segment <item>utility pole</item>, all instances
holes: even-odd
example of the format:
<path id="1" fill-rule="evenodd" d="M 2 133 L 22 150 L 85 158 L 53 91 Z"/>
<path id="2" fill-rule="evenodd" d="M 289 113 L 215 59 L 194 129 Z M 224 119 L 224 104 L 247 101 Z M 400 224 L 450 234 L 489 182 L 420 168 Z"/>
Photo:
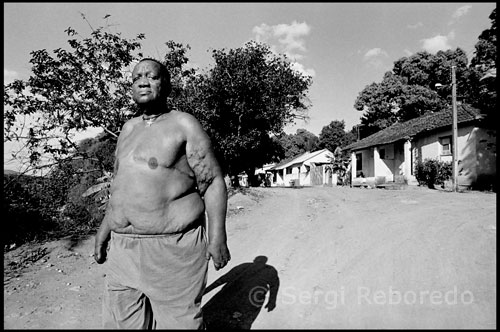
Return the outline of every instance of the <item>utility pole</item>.
<path id="1" fill-rule="evenodd" d="M 455 74 L 456 66 L 452 66 L 452 111 L 453 115 L 452 134 L 453 138 L 452 139 L 452 162 L 453 184 L 453 191 L 458 191 L 458 164 L 457 147 L 458 141 L 457 143 L 458 138 L 457 129 L 457 117 L 456 84 L 456 76 Z"/>

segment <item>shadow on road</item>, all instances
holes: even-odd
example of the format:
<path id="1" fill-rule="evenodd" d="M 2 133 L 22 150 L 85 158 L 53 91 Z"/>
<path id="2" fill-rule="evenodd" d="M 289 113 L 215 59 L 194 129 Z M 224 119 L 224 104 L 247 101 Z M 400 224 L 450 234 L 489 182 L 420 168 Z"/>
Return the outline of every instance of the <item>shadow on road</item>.
<path id="1" fill-rule="evenodd" d="M 70 251 L 77 247 L 82 243 L 88 239 L 95 236 L 95 234 L 92 234 L 88 233 L 86 234 L 74 234 L 66 236 L 62 238 L 61 239 L 65 248 Z"/>
<path id="2" fill-rule="evenodd" d="M 215 281 L 207 287 L 204 294 L 208 293 L 219 286 L 225 284 L 222 289 L 209 300 L 203 307 L 203 313 L 204 319 L 207 329 L 250 329 L 265 302 L 265 296 L 269 291 L 269 298 L 267 304 L 263 307 L 272 312 L 276 305 L 276 299 L 279 286 L 279 281 L 278 274 L 275 268 L 267 264 L 267 256 L 257 256 L 253 262 L 243 263 L 233 268 L 227 273 Z"/>

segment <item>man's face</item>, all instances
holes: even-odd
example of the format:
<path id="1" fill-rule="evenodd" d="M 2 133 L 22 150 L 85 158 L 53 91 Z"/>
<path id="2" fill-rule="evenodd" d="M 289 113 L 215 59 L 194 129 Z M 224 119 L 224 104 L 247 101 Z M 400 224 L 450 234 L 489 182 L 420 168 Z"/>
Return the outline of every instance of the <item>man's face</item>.
<path id="1" fill-rule="evenodd" d="M 153 61 L 146 60 L 141 62 L 136 65 L 133 71 L 132 76 L 133 85 L 132 86 L 132 96 L 134 101 L 138 104 L 146 104 L 160 100 L 165 92 L 163 89 L 165 89 L 160 72 L 160 65 Z"/>

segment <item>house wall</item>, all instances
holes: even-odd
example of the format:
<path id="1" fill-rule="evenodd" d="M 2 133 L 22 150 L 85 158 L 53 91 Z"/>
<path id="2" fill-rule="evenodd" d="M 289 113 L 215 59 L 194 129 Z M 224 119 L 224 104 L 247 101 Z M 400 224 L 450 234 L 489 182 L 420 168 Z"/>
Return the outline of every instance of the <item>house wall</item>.
<path id="1" fill-rule="evenodd" d="M 329 151 L 325 151 L 307 160 L 304 162 L 300 162 L 292 165 L 284 169 L 274 170 L 271 171 L 276 175 L 272 178 L 274 179 L 272 185 L 277 186 L 289 186 L 291 180 L 294 180 L 295 185 L 308 186 L 312 185 L 311 176 L 311 168 L 315 165 L 319 165 L 329 163 L 330 159 L 334 155 Z M 322 171 L 322 182 L 325 183 L 325 173 L 326 172 Z M 291 170 L 291 174 L 287 174 L 286 170 Z"/>
<path id="2" fill-rule="evenodd" d="M 398 179 L 406 178 L 409 174 L 405 174 L 405 157 L 404 146 L 405 142 L 404 141 L 400 141 L 395 143 L 394 144 L 394 165 L 393 169 L 394 173 L 394 181 L 398 182 Z M 411 158 L 411 155 L 407 157 Z"/>
<path id="3" fill-rule="evenodd" d="M 356 154 L 361 153 L 362 155 L 362 166 L 361 170 L 363 173 L 364 177 L 373 177 L 374 175 L 374 168 L 373 157 L 374 151 L 373 153 L 373 148 L 368 148 L 370 149 L 359 150 L 361 151 L 356 151 Z M 353 173 L 354 174 L 358 171 L 354 170 Z"/>
<path id="4" fill-rule="evenodd" d="M 286 169 L 272 170 L 273 176 L 273 180 L 271 184 L 271 186 L 290 186 L 290 181 L 299 179 L 299 169 L 298 167 L 294 167 L 290 166 L 292 167 L 287 167 Z M 286 174 L 287 169 L 291 169 L 293 173 L 289 174 Z"/>
<path id="5" fill-rule="evenodd" d="M 496 132 L 480 128 L 470 125 L 465 127 L 458 127 L 457 134 L 458 178 L 459 185 L 472 186 L 484 182 L 488 183 L 496 178 Z M 448 130 L 443 130 L 432 134 L 428 136 L 414 141 L 412 147 L 416 151 L 416 156 L 413 168 L 418 160 L 423 161 L 428 158 L 436 159 L 447 162 L 452 162 L 452 154 L 444 155 L 441 154 L 441 145 L 438 138 L 442 137 L 451 136 L 452 132 L 451 128 Z"/>
<path id="6" fill-rule="evenodd" d="M 405 159 L 404 152 L 404 142 L 397 142 L 395 143 L 387 144 L 355 152 L 358 153 L 362 153 L 362 170 L 365 177 L 385 177 L 385 182 L 392 182 L 398 180 L 402 180 L 404 176 Z"/>
<path id="7" fill-rule="evenodd" d="M 417 156 L 418 160 L 423 161 L 428 158 L 435 159 L 448 162 L 452 161 L 452 154 L 444 155 L 441 154 L 441 145 L 439 139 L 442 137 L 452 137 L 452 132 L 451 128 L 448 130 L 444 130 L 438 131 L 427 136 L 414 141 L 414 145 L 411 146 L 418 150 Z M 471 141 L 475 139 L 471 135 L 475 129 L 480 129 L 471 125 L 464 127 L 459 127 L 457 130 L 457 135 L 458 147 L 457 154 L 459 160 L 464 159 L 466 155 L 471 153 Z"/>
<path id="8" fill-rule="evenodd" d="M 378 152 L 378 157 L 377 161 L 374 165 L 374 176 L 379 177 L 384 176 L 387 182 L 394 181 L 394 175 L 396 172 L 399 173 L 399 170 L 394 166 L 396 165 L 394 144 L 385 144 L 387 145 L 378 146 L 374 152 L 374 158 L 376 158 Z M 383 159 L 381 153 L 383 149 L 385 151 L 385 155 Z"/>
<path id="9" fill-rule="evenodd" d="M 356 179 L 356 164 L 355 157 L 359 152 L 362 156 L 362 171 L 365 178 L 385 176 L 387 181 L 399 181 L 404 179 L 410 184 L 417 184 L 414 174 L 415 167 L 418 161 L 423 161 L 428 158 L 442 161 L 451 162 L 452 158 L 451 152 L 443 155 L 440 138 L 452 136 L 452 127 L 448 128 L 429 133 L 425 136 L 417 137 L 408 142 L 400 141 L 390 144 L 354 151 L 351 155 L 351 166 L 353 167 L 352 180 Z M 490 189 L 496 185 L 496 131 L 476 127 L 472 125 L 458 127 L 457 133 L 458 177 L 458 184 L 483 189 Z M 385 149 L 386 158 L 380 158 L 381 149 Z M 405 164 L 405 147 L 408 160 Z"/>
<path id="10" fill-rule="evenodd" d="M 280 186 L 284 184 L 284 181 L 283 170 L 275 170 L 277 171 L 273 171 L 274 176 L 273 179 L 272 185 L 278 185 Z"/>
<path id="11" fill-rule="evenodd" d="M 296 166 L 295 165 L 285 168 L 288 169 L 286 170 L 291 169 L 291 174 L 285 174 L 284 181 L 284 185 L 289 187 L 291 179 L 292 180 L 294 180 L 296 184 L 300 183 L 300 166 Z"/>
<path id="12" fill-rule="evenodd" d="M 310 166 L 307 166 L 303 164 L 299 167 L 300 173 L 299 181 L 300 185 L 308 186 L 311 184 L 310 177 Z"/>
<path id="13" fill-rule="evenodd" d="M 491 130 L 476 128 L 473 133 L 474 137 L 477 158 L 476 159 L 477 165 L 476 172 L 476 181 L 475 186 L 480 189 L 491 189 L 496 187 L 496 165 L 497 161 L 496 156 L 496 130 Z M 468 166 L 467 165 L 464 159 L 464 167 Z"/>

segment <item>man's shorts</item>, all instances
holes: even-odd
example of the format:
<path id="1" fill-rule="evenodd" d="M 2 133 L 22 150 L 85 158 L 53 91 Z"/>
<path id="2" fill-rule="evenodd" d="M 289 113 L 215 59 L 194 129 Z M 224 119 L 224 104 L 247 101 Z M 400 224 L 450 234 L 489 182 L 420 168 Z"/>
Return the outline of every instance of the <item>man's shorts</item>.
<path id="1" fill-rule="evenodd" d="M 149 235 L 125 234 L 111 233 L 110 245 L 106 265 L 105 289 L 103 301 L 103 328 L 136 329 L 148 328 L 165 329 L 185 328 L 197 329 L 202 327 L 201 299 L 206 285 L 208 262 L 205 255 L 207 248 L 204 226 L 199 226 L 181 234 Z"/>

